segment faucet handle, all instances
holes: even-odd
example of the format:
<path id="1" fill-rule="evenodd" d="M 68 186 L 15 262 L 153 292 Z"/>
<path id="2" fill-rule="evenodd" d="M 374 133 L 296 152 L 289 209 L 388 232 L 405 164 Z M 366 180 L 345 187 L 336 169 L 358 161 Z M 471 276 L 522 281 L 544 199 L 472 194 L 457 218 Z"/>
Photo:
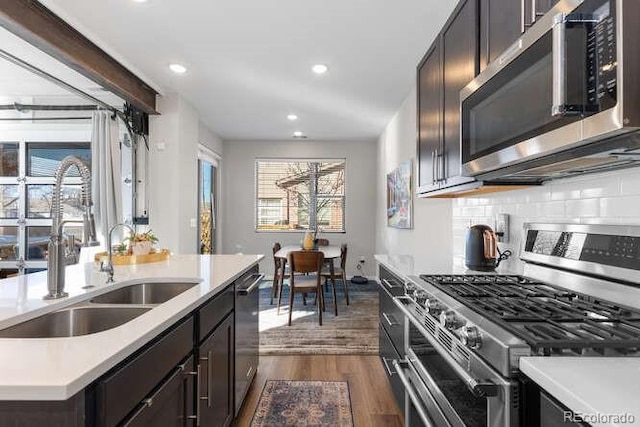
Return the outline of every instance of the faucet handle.
<path id="1" fill-rule="evenodd" d="M 74 235 L 70 234 L 65 234 L 67 240 L 67 244 L 65 252 L 65 262 L 67 265 L 72 264 L 76 264 L 78 261 L 78 255 L 76 249 L 76 239 Z"/>
<path id="2" fill-rule="evenodd" d="M 104 272 L 107 273 L 107 283 L 111 283 L 115 281 L 113 279 L 114 273 L 113 265 L 110 261 L 106 261 L 102 260 L 100 264 L 100 272 Z"/>

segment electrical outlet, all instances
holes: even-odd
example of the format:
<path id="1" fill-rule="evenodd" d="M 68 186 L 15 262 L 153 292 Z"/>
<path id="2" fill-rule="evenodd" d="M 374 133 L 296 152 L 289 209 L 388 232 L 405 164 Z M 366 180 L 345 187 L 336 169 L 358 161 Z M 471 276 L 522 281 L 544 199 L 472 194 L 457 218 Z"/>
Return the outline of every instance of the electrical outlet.
<path id="1" fill-rule="evenodd" d="M 494 219 L 494 230 L 496 234 L 498 242 L 507 243 L 509 242 L 509 214 L 497 214 Z"/>

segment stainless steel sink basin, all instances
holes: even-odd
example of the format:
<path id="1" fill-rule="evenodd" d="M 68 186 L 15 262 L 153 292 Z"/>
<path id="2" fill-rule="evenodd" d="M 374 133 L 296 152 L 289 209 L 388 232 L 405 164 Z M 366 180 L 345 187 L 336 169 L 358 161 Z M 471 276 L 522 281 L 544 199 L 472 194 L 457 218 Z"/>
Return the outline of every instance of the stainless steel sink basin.
<path id="1" fill-rule="evenodd" d="M 150 307 L 111 307 L 89 306 L 78 306 L 56 311 L 0 331 L 0 338 L 47 338 L 80 336 L 104 331 L 121 325 L 128 322 L 150 310 Z"/>
<path id="2" fill-rule="evenodd" d="M 91 300 L 92 303 L 107 304 L 160 304 L 169 300 L 197 285 L 199 283 L 143 283 L 125 287 L 97 296 Z"/>

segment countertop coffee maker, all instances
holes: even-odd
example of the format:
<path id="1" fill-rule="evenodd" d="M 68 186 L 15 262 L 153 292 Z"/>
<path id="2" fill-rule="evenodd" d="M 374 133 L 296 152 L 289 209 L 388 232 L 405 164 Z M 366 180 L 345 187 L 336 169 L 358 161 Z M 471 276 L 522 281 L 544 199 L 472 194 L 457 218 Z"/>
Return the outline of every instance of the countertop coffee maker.
<path id="1" fill-rule="evenodd" d="M 509 251 L 500 252 L 497 245 L 497 239 L 496 234 L 490 226 L 480 224 L 471 226 L 467 231 L 466 236 L 465 264 L 467 268 L 471 270 L 487 272 L 494 271 L 498 266 L 502 260 L 506 260 L 512 253 Z"/>

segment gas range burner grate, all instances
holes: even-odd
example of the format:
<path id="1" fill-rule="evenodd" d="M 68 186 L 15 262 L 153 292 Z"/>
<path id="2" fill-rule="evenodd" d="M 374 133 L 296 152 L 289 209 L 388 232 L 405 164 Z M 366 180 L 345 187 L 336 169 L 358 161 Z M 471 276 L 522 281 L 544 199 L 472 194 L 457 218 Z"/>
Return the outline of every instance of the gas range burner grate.
<path id="1" fill-rule="evenodd" d="M 525 341 L 537 352 L 544 355 L 567 352 L 582 354 L 594 353 L 601 354 L 612 351 L 623 354 L 640 352 L 640 311 L 624 307 L 605 301 L 596 300 L 591 297 L 518 276 L 492 275 L 422 275 L 420 277 L 481 315 L 500 325 Z"/>

